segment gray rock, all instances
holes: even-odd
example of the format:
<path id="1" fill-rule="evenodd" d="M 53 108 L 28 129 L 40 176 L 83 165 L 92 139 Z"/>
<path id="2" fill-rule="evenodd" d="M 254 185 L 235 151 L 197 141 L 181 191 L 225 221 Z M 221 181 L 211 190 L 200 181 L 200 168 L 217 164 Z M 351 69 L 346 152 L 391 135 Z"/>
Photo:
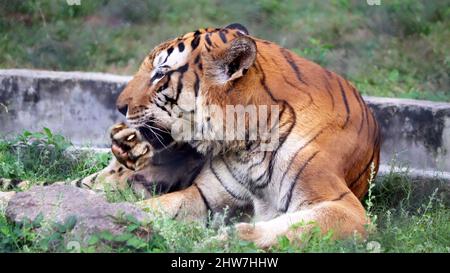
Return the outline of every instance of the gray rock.
<path id="1" fill-rule="evenodd" d="M 75 217 L 76 221 L 74 226 L 67 236 L 79 239 L 81 245 L 85 244 L 91 235 L 103 231 L 108 231 L 115 235 L 119 235 L 123 233 L 126 227 L 123 220 L 125 217 L 130 216 L 139 221 L 144 222 L 148 221 L 147 214 L 135 206 L 129 203 L 108 203 L 104 197 L 89 190 L 82 189 L 67 185 L 53 185 L 49 186 L 34 186 L 30 190 L 15 194 L 8 203 L 6 210 L 6 215 L 9 220 L 18 223 L 27 219 L 33 221 L 41 214 L 43 217 L 43 222 L 64 224 L 69 219 Z"/>

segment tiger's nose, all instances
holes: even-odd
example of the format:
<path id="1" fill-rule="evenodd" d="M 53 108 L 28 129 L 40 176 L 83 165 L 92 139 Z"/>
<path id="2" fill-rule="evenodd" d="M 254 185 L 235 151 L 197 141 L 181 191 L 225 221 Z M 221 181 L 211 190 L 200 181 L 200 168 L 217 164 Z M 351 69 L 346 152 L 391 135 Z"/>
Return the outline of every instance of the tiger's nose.
<path id="1" fill-rule="evenodd" d="M 126 115 L 128 110 L 128 106 L 126 105 L 117 105 L 117 107 L 118 111 L 124 115 L 125 117 Z"/>

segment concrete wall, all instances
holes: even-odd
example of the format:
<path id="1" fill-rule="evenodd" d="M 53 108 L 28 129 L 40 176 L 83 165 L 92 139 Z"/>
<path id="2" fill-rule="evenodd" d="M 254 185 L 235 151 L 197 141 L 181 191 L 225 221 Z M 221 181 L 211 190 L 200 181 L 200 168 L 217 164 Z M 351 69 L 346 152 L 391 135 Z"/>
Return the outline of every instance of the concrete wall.
<path id="1" fill-rule="evenodd" d="M 43 127 L 47 127 L 70 138 L 74 144 L 82 145 L 87 144 L 103 148 L 108 142 L 107 132 L 108 127 L 122 118 L 120 114 L 115 110 L 114 104 L 117 96 L 131 77 L 120 76 L 98 73 L 37 71 L 31 70 L 0 70 L 0 131 L 4 134 L 16 133 L 25 130 L 39 130 Z M 425 101 L 367 97 L 365 99 L 374 111 L 381 125 L 383 135 L 382 160 L 385 164 L 395 157 L 397 162 L 409 164 L 412 168 L 423 169 L 432 169 L 450 172 L 450 103 L 437 103 Z"/>
<path id="2" fill-rule="evenodd" d="M 383 141 L 382 146 L 382 162 L 388 162 L 392 159 L 396 159 L 398 163 L 407 163 L 412 167 L 420 169 L 433 169 L 443 171 L 450 171 L 450 103 L 443 103 L 404 99 L 381 98 L 375 97 L 367 97 L 366 100 L 372 109 L 381 125 Z"/>
<path id="3" fill-rule="evenodd" d="M 0 70 L 0 133 L 16 133 L 25 130 L 41 130 L 44 126 L 69 138 L 76 144 L 90 144 L 94 146 L 104 146 L 108 141 L 106 130 L 122 116 L 115 109 L 115 99 L 131 77 L 120 76 L 98 73 L 38 71 L 30 70 Z"/>

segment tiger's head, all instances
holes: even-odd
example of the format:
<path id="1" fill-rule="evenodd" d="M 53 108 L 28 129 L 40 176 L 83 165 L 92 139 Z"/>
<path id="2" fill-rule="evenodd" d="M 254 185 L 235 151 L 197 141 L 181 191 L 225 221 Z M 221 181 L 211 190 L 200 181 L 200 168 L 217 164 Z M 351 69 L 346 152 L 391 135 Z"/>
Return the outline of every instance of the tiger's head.
<path id="1" fill-rule="evenodd" d="M 217 114 L 212 105 L 221 109 L 224 114 L 226 105 L 246 105 L 262 99 L 255 92 L 251 92 L 256 79 L 251 75 L 257 72 L 251 70 L 256 58 L 257 50 L 255 39 L 249 36 L 246 28 L 239 24 L 233 24 L 223 28 L 209 29 L 202 29 L 189 33 L 176 39 L 165 42 L 158 46 L 145 58 L 138 71 L 120 95 L 117 101 L 117 109 L 125 115 L 130 125 L 140 129 L 149 138 L 154 139 L 152 143 L 158 146 L 164 145 L 182 130 L 193 127 L 193 131 L 202 132 L 209 130 L 211 138 L 205 139 L 203 135 L 200 140 L 191 134 L 189 142 L 201 153 L 216 152 L 227 148 L 223 146 L 226 142 L 217 137 L 218 131 L 224 131 L 223 115 Z M 233 141 L 234 145 L 245 145 L 241 142 Z"/>

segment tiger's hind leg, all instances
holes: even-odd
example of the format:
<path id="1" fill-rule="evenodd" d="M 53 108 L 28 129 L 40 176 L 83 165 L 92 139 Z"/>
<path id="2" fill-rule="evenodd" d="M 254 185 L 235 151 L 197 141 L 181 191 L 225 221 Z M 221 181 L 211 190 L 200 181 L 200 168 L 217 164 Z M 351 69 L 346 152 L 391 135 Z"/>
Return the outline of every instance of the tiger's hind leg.
<path id="1" fill-rule="evenodd" d="M 303 209 L 293 212 L 286 213 L 271 220 L 253 223 L 240 223 L 235 225 L 236 231 L 239 238 L 245 240 L 254 242 L 258 246 L 262 248 L 267 248 L 277 244 L 279 236 L 285 236 L 292 242 L 301 243 L 301 235 L 310 231 L 315 225 L 319 227 L 322 233 L 326 233 L 332 229 L 334 239 L 344 238 L 350 236 L 356 232 L 364 237 L 366 233 L 365 226 L 367 222 L 364 208 L 354 194 L 349 191 L 338 200 L 323 201 Z"/>
<path id="2" fill-rule="evenodd" d="M 252 242 L 261 247 L 266 248 L 277 244 L 279 236 L 285 236 L 292 241 L 301 244 L 302 234 L 309 233 L 314 226 L 319 227 L 322 233 L 333 232 L 333 238 L 338 239 L 353 235 L 355 231 L 363 236 L 366 236 L 366 226 L 368 222 L 365 210 L 360 201 L 350 189 L 340 171 L 340 167 L 331 165 L 323 166 L 320 160 L 312 161 L 295 176 L 293 180 L 286 180 L 281 184 L 279 196 L 274 204 L 279 212 L 278 216 L 272 219 L 263 217 L 264 210 L 255 207 L 255 211 L 260 211 L 260 215 L 255 215 L 260 219 L 265 219 L 254 223 L 239 223 L 235 225 L 238 237 Z"/>

